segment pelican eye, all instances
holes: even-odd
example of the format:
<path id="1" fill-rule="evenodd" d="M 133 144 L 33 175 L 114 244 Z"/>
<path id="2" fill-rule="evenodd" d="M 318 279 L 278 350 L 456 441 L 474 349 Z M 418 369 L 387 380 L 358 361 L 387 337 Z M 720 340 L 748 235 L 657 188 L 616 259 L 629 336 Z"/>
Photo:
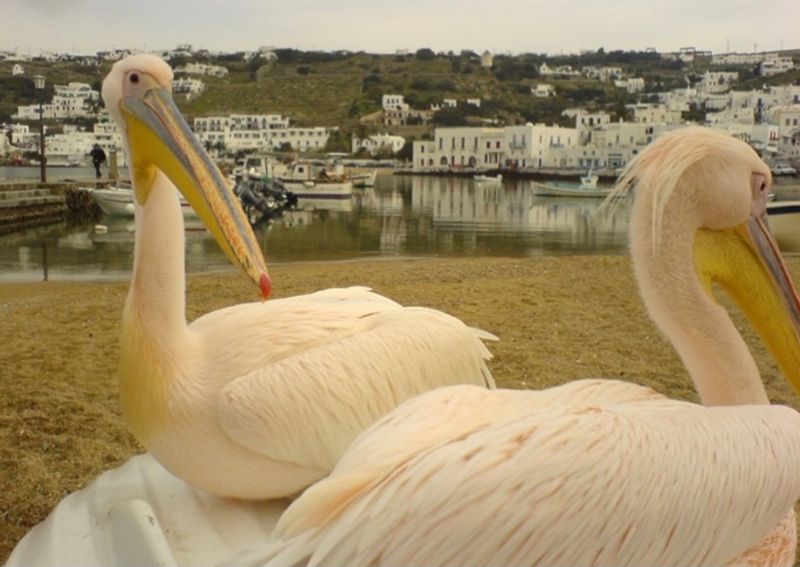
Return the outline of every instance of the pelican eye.
<path id="1" fill-rule="evenodd" d="M 136 73 L 132 73 L 129 78 L 130 82 L 135 84 L 139 82 L 139 75 Z"/>
<path id="2" fill-rule="evenodd" d="M 765 188 L 767 187 L 766 182 L 762 182 L 761 186 L 760 187 L 760 191 L 763 192 L 767 189 Z"/>

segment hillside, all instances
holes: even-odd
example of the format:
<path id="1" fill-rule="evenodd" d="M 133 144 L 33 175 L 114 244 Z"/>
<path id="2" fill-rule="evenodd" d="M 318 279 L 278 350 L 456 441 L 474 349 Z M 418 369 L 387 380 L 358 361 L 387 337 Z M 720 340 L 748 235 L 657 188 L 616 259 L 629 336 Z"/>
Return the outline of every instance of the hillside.
<path id="1" fill-rule="evenodd" d="M 417 137 L 427 129 L 419 126 L 384 128 L 378 122 L 382 94 L 402 93 L 413 108 L 425 109 L 447 97 L 463 102 L 468 98 L 481 98 L 480 109 L 459 104 L 459 109 L 442 113 L 437 119 L 440 124 L 516 123 L 535 122 L 571 124 L 561 113 L 566 108 L 578 106 L 608 110 L 614 119 L 626 116 L 625 104 L 650 99 L 655 92 L 685 86 L 687 75 L 694 83 L 710 65 L 709 58 L 699 58 L 690 64 L 664 60 L 656 53 L 595 51 L 579 56 L 549 57 L 537 54 L 497 55 L 491 69 L 481 67 L 479 57 L 472 52 L 437 54 L 424 48 L 413 54 L 394 55 L 342 52 L 305 52 L 279 48 L 277 61 L 269 62 L 262 58 L 245 61 L 240 53 L 218 56 L 198 55 L 190 59 L 172 60 L 175 67 L 190 61 L 223 65 L 231 72 L 224 78 L 202 77 L 207 89 L 192 101 L 178 95 L 178 104 L 189 119 L 199 116 L 235 113 L 278 113 L 290 116 L 299 125 L 339 126 L 347 132 L 385 130 Z M 91 67 L 68 63 L 48 63 L 41 61 L 26 62 L 24 77 L 11 77 L 11 63 L 0 61 L 0 121 L 7 121 L 18 105 L 32 103 L 37 99 L 29 77 L 40 72 L 47 77 L 47 100 L 51 97 L 54 84 L 80 80 L 97 88 L 110 67 L 109 62 Z M 586 65 L 622 67 L 626 75 L 644 77 L 647 83 L 646 92 L 632 96 L 609 81 L 543 78 L 539 77 L 539 66 L 543 61 L 550 66 L 570 65 L 576 70 Z M 733 68 L 741 73 L 741 88 L 800 81 L 800 71 L 795 71 L 765 80 L 755 76 L 751 67 Z M 541 81 L 555 86 L 556 96 L 541 99 L 532 95 L 529 89 Z"/>

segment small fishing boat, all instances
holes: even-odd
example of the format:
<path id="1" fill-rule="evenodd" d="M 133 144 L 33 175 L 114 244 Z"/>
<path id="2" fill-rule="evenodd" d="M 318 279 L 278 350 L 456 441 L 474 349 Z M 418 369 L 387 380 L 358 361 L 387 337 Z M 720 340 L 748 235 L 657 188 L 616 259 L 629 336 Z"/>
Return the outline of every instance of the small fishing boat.
<path id="1" fill-rule="evenodd" d="M 352 182 L 354 187 L 374 187 L 375 185 L 377 174 L 377 170 L 373 169 L 366 172 L 350 174 L 350 179 Z"/>
<path id="2" fill-rule="evenodd" d="M 277 178 L 282 182 L 286 189 L 301 199 L 350 199 L 353 192 L 353 183 L 351 179 L 344 175 L 343 167 L 339 163 L 330 168 L 326 167 L 317 167 L 315 163 L 304 161 L 297 161 L 291 165 L 287 175 Z"/>
<path id="3" fill-rule="evenodd" d="M 538 196 L 557 197 L 587 197 L 602 198 L 607 196 L 611 191 L 612 187 L 598 187 L 599 177 L 590 170 L 587 174 L 580 177 L 580 183 L 577 185 L 558 182 L 544 183 L 534 182 L 534 194 Z"/>
<path id="4" fill-rule="evenodd" d="M 92 188 L 88 189 L 91 196 L 105 214 L 111 216 L 133 217 L 135 209 L 133 198 L 133 191 L 129 186 L 119 185 L 102 188 Z M 197 218 L 196 214 L 187 201 L 181 195 L 181 207 L 184 218 Z"/>
<path id="5" fill-rule="evenodd" d="M 502 176 L 503 175 L 499 174 L 495 176 L 489 176 L 480 174 L 474 175 L 474 180 L 479 183 L 502 183 Z"/>

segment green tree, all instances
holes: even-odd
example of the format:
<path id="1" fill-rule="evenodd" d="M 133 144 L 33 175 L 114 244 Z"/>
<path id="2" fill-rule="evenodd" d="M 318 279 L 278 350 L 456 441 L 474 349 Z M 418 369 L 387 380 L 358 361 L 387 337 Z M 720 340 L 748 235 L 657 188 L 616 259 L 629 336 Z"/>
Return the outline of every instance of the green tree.
<path id="1" fill-rule="evenodd" d="M 415 55 L 418 60 L 423 61 L 428 61 L 433 60 L 437 57 L 434 51 L 429 48 L 421 48 L 416 51 Z"/>
<path id="2" fill-rule="evenodd" d="M 440 126 L 450 127 L 457 126 L 465 126 L 468 122 L 466 114 L 463 109 L 456 107 L 445 107 L 434 113 L 433 118 L 433 123 Z"/>
<path id="3" fill-rule="evenodd" d="M 413 139 L 408 139 L 405 143 L 403 147 L 397 152 L 396 157 L 405 161 L 409 161 L 413 159 Z"/>
<path id="4" fill-rule="evenodd" d="M 330 131 L 324 150 L 325 152 L 350 153 L 351 149 L 350 138 L 342 129 L 335 129 Z"/>

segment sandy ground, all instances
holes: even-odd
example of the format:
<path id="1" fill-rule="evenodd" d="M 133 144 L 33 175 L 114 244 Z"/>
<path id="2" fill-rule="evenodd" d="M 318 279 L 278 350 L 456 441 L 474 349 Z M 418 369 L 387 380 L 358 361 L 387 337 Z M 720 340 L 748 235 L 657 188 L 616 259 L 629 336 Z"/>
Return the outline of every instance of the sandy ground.
<path id="1" fill-rule="evenodd" d="M 583 377 L 616 377 L 648 385 L 672 397 L 696 400 L 693 389 L 675 354 L 647 317 L 637 294 L 628 258 L 622 256 L 579 256 L 524 259 L 442 259 L 283 265 L 272 268 L 276 298 L 334 286 L 366 285 L 404 304 L 436 307 L 501 337 L 491 348 L 495 356 L 491 366 L 499 385 L 516 388 L 540 388 Z M 61 497 L 87 484 L 102 471 L 119 465 L 142 448 L 132 439 L 120 417 L 116 391 L 119 323 L 127 283 L 44 283 L 0 285 L 0 476 L 0 563 L 26 531 L 44 518 Z M 188 294 L 189 318 L 232 303 L 257 300 L 256 292 L 238 272 L 190 277 Z M 753 350 L 773 401 L 800 408 L 800 398 L 791 391 L 743 319 L 735 317 Z M 789 265 L 796 279 L 800 271 L 800 258 L 789 258 Z"/>

